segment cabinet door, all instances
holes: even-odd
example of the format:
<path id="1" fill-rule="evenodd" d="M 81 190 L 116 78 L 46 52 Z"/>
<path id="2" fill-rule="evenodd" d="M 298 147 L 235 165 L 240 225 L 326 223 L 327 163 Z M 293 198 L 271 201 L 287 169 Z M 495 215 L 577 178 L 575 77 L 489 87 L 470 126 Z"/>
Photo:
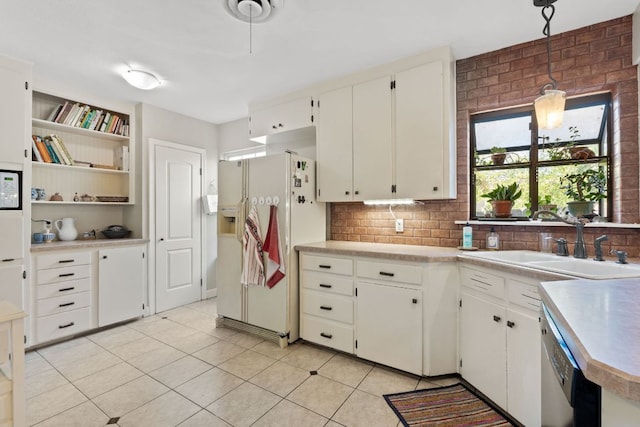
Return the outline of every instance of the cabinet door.
<path id="1" fill-rule="evenodd" d="M 23 298 L 23 276 L 24 266 L 16 264 L 7 265 L 3 265 L 0 262 L 0 276 L 3 280 L 0 280 L 0 300 L 4 300 L 13 304 L 17 307 L 23 310 L 26 309 Z"/>
<path id="2" fill-rule="evenodd" d="M 486 301 L 463 291 L 460 321 L 460 345 L 461 373 L 462 377 L 501 407 L 506 408 L 507 401 L 506 394 L 506 328 L 505 309 L 497 304 Z"/>
<path id="3" fill-rule="evenodd" d="M 353 180 L 354 200 L 385 199 L 392 197 L 391 187 L 392 183 L 392 105 L 390 83 L 390 77 L 385 77 L 353 86 Z"/>
<path id="4" fill-rule="evenodd" d="M 287 102 L 271 107 L 252 111 L 250 116 L 249 131 L 249 137 L 253 138 L 275 134 L 281 132 L 312 126 L 312 100 L 310 96 Z"/>
<path id="5" fill-rule="evenodd" d="M 444 188 L 445 165 L 449 162 L 449 152 L 445 148 L 449 141 L 445 140 L 444 113 L 443 63 L 438 61 L 407 70 L 396 74 L 395 99 L 396 103 L 395 158 L 395 171 L 396 197 L 401 198 L 428 199 L 439 199 L 445 197 Z"/>
<path id="6" fill-rule="evenodd" d="M 2 93 L 2 101 L 0 105 L 0 126 L 2 133 L 0 140 L 0 156 L 1 162 L 14 163 L 22 165 L 25 160 L 25 149 L 31 147 L 30 139 L 27 132 L 28 126 L 28 118 L 31 113 L 27 109 L 31 95 L 30 90 L 24 85 L 31 80 L 30 67 L 26 64 L 4 57 L 0 57 L 0 93 Z"/>
<path id="7" fill-rule="evenodd" d="M 541 425 L 541 341 L 538 317 L 533 314 L 528 315 L 512 310 L 507 310 L 507 383 L 508 403 L 507 408 L 508 412 L 524 425 L 531 426 Z"/>
<path id="8" fill-rule="evenodd" d="M 98 326 L 103 326 L 142 315 L 143 305 L 144 274 L 146 262 L 144 255 L 144 248 L 140 246 L 134 246 L 100 250 L 98 254 L 99 259 L 98 274 Z"/>
<path id="9" fill-rule="evenodd" d="M 357 282 L 357 309 L 356 313 L 357 356 L 422 376 L 422 290 L 417 288 L 408 288 L 363 282 Z"/>
<path id="10" fill-rule="evenodd" d="M 316 151 L 317 165 L 317 197 L 319 201 L 330 202 L 349 201 L 353 199 L 353 162 L 352 139 L 353 128 L 352 107 L 352 86 L 347 87 L 324 93 L 319 98 Z"/>

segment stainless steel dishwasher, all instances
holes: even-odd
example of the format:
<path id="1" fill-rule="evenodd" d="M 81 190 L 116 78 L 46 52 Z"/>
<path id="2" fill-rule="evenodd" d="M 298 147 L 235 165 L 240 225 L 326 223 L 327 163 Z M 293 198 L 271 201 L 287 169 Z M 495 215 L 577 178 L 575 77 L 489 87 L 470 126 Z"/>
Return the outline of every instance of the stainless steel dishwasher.
<path id="1" fill-rule="evenodd" d="M 547 308 L 542 304 L 540 317 L 542 342 L 541 373 L 542 380 L 541 389 L 542 427 L 601 427 L 601 387 L 586 379 L 568 348 Z"/>

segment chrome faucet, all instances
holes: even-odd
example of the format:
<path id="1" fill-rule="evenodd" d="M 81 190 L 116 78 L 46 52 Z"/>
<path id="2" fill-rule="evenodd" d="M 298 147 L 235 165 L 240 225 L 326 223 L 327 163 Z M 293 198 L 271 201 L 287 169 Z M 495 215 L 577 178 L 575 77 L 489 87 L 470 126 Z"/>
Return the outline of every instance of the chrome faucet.
<path id="1" fill-rule="evenodd" d="M 542 210 L 533 213 L 532 218 L 534 220 L 538 219 L 539 215 L 549 215 L 562 222 L 576 227 L 576 240 L 574 246 L 574 252 L 573 256 L 576 258 L 585 259 L 587 258 L 587 250 L 586 245 L 584 241 L 584 222 L 578 218 L 572 217 L 568 218 L 564 218 L 558 215 L 555 212 Z"/>
<path id="2" fill-rule="evenodd" d="M 595 252 L 595 256 L 594 260 L 597 261 L 604 261 L 602 250 L 602 242 L 608 240 L 608 236 L 607 235 L 603 235 L 594 239 Z"/>

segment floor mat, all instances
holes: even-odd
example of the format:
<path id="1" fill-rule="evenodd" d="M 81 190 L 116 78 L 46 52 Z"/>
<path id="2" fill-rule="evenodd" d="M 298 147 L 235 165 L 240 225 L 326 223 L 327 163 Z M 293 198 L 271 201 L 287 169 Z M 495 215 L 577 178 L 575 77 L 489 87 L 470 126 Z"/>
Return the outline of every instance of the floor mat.
<path id="1" fill-rule="evenodd" d="M 469 390 L 462 383 L 450 386 L 385 395 L 385 399 L 405 426 L 434 426 L 443 427 L 466 426 L 508 427 L 513 426 L 506 418 Z"/>

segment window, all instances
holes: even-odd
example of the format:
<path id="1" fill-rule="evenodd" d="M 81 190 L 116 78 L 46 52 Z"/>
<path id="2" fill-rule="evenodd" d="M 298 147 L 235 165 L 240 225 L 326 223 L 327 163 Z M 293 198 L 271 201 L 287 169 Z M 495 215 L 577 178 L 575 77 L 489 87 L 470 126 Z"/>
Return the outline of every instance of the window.
<path id="1" fill-rule="evenodd" d="M 566 194 L 566 187 L 570 184 L 565 176 L 589 170 L 605 179 L 607 192 L 605 198 L 594 203 L 594 213 L 604 217 L 611 217 L 612 195 L 611 144 L 609 139 L 611 134 L 611 94 L 599 94 L 567 100 L 563 127 L 554 130 L 538 129 L 532 106 L 476 114 L 471 116 L 471 155 L 470 169 L 471 185 L 470 210 L 472 218 L 482 218 L 491 215 L 491 204 L 482 195 L 488 192 L 498 184 L 518 183 L 522 190 L 522 196 L 514 202 L 512 216 L 524 218 L 529 216 L 542 205 L 557 205 L 558 210 L 564 209 L 573 198 Z"/>
<path id="2" fill-rule="evenodd" d="M 245 149 L 226 152 L 221 154 L 221 160 L 234 161 L 251 158 L 260 157 L 266 156 L 266 150 L 263 145 L 262 147 L 255 148 Z"/>

